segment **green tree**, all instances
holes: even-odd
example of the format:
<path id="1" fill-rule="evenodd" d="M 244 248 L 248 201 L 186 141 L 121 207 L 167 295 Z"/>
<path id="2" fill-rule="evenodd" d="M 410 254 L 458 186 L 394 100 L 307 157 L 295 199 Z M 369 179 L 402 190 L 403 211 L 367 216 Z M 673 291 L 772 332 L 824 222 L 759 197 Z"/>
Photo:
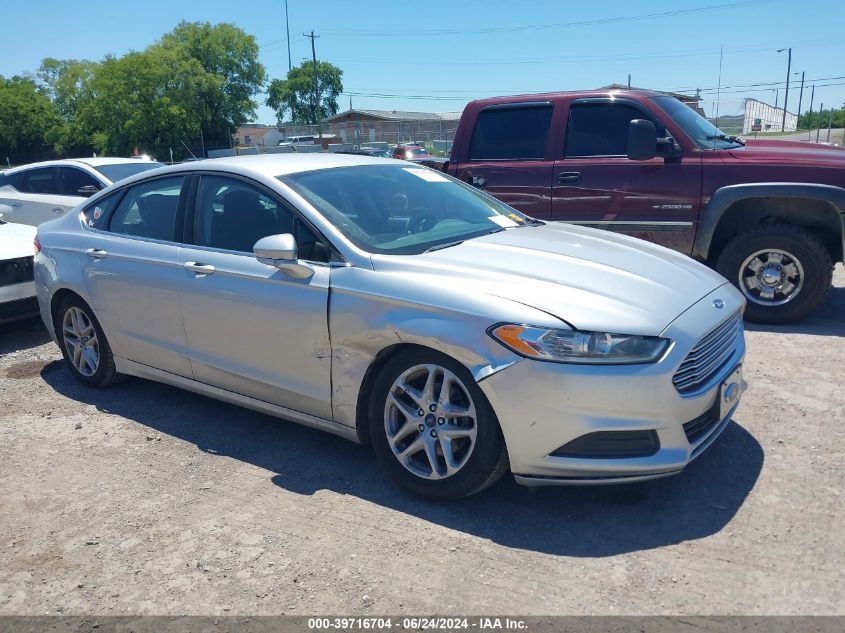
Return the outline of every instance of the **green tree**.
<path id="1" fill-rule="evenodd" d="M 317 124 L 319 120 L 338 113 L 337 99 L 343 89 L 342 80 L 343 71 L 329 62 L 317 61 L 317 96 L 314 89 L 314 66 L 312 61 L 304 61 L 301 65 L 290 70 L 286 79 L 276 79 L 270 82 L 266 104 L 276 111 L 278 122 L 283 122 L 289 113 L 289 121 L 300 124 Z"/>
<path id="2" fill-rule="evenodd" d="M 89 154 L 93 149 L 91 134 L 78 125 L 77 114 L 82 103 L 90 97 L 90 84 L 98 67 L 98 63 L 85 60 L 60 60 L 52 58 L 45 58 L 36 74 L 37 81 L 43 92 L 50 98 L 62 120 L 53 130 L 48 138 L 58 153 L 75 156 Z"/>
<path id="3" fill-rule="evenodd" d="M 48 136 L 60 122 L 56 109 L 48 97 L 31 78 L 16 76 L 9 79 L 0 76 L 0 156 L 4 161 L 8 157 L 16 162 L 26 162 L 42 158 L 42 154 L 51 150 Z"/>
<path id="4" fill-rule="evenodd" d="M 192 97 L 205 74 L 196 60 L 188 59 L 174 51 L 152 46 L 147 51 L 130 53 L 120 58 L 108 57 L 98 66 L 89 84 L 90 96 L 81 103 L 76 118 L 76 125 L 87 131 L 98 152 L 113 155 L 128 155 L 136 148 L 162 159 L 168 159 L 171 147 L 181 158 L 183 143 L 198 137 L 200 119 L 188 108 Z"/>
<path id="5" fill-rule="evenodd" d="M 265 68 L 258 60 L 259 48 L 256 39 L 231 23 L 215 24 L 183 21 L 172 31 L 164 35 L 158 44 L 152 46 L 148 51 L 153 52 L 159 49 L 187 60 L 195 60 L 194 74 L 190 82 L 190 91 L 182 94 L 180 103 L 196 117 L 206 143 L 213 145 L 229 145 L 236 128 L 255 117 L 257 104 L 254 98 L 261 92 L 266 78 Z"/>
<path id="6" fill-rule="evenodd" d="M 829 120 L 830 109 L 825 109 L 820 112 L 816 111 L 812 113 L 806 112 L 799 117 L 798 126 L 802 129 L 826 128 Z M 837 128 L 845 127 L 845 107 L 838 109 L 833 109 L 833 116 L 832 127 Z"/>

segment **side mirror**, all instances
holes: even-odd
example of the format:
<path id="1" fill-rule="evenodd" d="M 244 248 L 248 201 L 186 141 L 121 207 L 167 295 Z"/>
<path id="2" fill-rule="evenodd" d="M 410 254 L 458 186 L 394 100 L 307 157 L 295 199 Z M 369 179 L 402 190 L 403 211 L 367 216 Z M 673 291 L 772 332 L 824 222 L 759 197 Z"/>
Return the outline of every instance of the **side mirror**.
<path id="1" fill-rule="evenodd" d="M 84 197 L 90 197 L 99 191 L 98 187 L 94 185 L 88 185 L 80 187 L 77 191 L 78 195 Z"/>
<path id="2" fill-rule="evenodd" d="M 299 263 L 297 241 L 292 234 L 287 233 L 267 236 L 256 242 L 253 248 L 254 254 L 257 260 L 265 264 L 273 266 L 294 278 L 302 279 L 311 277 L 315 272 L 309 267 Z"/>
<path id="3" fill-rule="evenodd" d="M 654 158 L 657 154 L 657 148 L 658 142 L 655 124 L 650 121 L 642 119 L 635 119 L 629 122 L 627 153 L 627 157 L 632 160 L 648 160 Z"/>

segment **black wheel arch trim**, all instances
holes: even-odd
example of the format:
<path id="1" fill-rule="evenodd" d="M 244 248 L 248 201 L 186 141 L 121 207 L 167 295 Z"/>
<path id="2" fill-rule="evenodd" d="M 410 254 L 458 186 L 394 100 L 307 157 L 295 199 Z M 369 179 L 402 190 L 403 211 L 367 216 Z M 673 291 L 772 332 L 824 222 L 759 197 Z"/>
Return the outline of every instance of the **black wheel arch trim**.
<path id="1" fill-rule="evenodd" d="M 719 222 L 725 212 L 735 203 L 750 198 L 812 198 L 831 204 L 840 216 L 840 236 L 845 252 L 845 188 L 830 185 L 807 183 L 784 183 L 751 183 L 728 185 L 717 190 L 701 213 L 692 251 L 693 258 L 705 261 L 709 258 L 710 247 Z"/>

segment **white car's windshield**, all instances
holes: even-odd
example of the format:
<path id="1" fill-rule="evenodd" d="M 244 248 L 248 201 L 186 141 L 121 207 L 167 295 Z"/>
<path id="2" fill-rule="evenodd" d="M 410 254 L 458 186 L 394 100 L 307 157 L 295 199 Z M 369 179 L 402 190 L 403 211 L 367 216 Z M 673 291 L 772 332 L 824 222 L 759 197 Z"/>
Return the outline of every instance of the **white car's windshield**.
<path id="1" fill-rule="evenodd" d="M 162 164 L 157 162 L 137 161 L 95 166 L 94 168 L 113 183 L 143 172 L 163 166 Z"/>
<path id="2" fill-rule="evenodd" d="M 383 165 L 364 165 L 297 173 L 278 178 L 296 190 L 358 247 L 369 252 L 392 254 L 416 254 L 508 228 L 540 223 L 509 207 L 439 172 L 422 167 Z"/>

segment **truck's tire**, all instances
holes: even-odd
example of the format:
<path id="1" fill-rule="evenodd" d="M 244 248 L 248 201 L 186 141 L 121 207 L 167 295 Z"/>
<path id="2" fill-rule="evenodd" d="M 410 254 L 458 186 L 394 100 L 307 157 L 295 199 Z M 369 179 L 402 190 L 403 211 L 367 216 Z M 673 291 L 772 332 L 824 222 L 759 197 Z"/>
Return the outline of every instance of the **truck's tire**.
<path id="1" fill-rule="evenodd" d="M 802 227 L 786 224 L 776 224 L 760 227 L 736 236 L 729 241 L 718 256 L 716 269 L 740 290 L 748 300 L 744 318 L 753 322 L 768 324 L 781 324 L 794 322 L 813 312 L 823 302 L 832 282 L 832 261 L 829 253 L 819 238 Z"/>

